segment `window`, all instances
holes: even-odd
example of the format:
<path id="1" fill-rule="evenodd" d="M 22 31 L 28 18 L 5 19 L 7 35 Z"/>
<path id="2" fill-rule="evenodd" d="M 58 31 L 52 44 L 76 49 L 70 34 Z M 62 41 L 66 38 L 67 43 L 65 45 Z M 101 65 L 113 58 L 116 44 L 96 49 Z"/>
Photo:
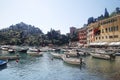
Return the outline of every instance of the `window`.
<path id="1" fill-rule="evenodd" d="M 113 36 L 109 36 L 109 38 L 113 38 Z"/>
<path id="2" fill-rule="evenodd" d="M 107 21 L 102 22 L 101 25 L 103 25 L 115 22 L 116 21 L 117 21 L 116 17 L 115 19 L 111 19 Z"/>
<path id="3" fill-rule="evenodd" d="M 99 38 L 100 40 L 100 37 Z"/>
<path id="4" fill-rule="evenodd" d="M 109 32 L 111 32 L 111 27 L 109 27 Z"/>
<path id="5" fill-rule="evenodd" d="M 106 27 L 105 31 L 106 29 L 106 33 L 108 29 Z"/>
<path id="6" fill-rule="evenodd" d="M 107 35 L 106 38 L 107 40 Z"/>
<path id="7" fill-rule="evenodd" d="M 113 28 L 113 31 L 115 31 L 115 25 Z"/>
<path id="8" fill-rule="evenodd" d="M 97 41 L 97 36 L 96 39 Z"/>
<path id="9" fill-rule="evenodd" d="M 115 30 L 114 29 L 114 27 L 111 27 L 111 31 Z"/>
<path id="10" fill-rule="evenodd" d="M 114 38 L 118 38 L 118 35 L 114 35 Z"/>
<path id="11" fill-rule="evenodd" d="M 118 31 L 118 26 L 115 26 L 115 31 Z"/>
<path id="12" fill-rule="evenodd" d="M 104 29 L 102 29 L 102 33 L 104 33 Z"/>
<path id="13" fill-rule="evenodd" d="M 104 36 L 102 36 L 102 39 L 104 39 Z"/>

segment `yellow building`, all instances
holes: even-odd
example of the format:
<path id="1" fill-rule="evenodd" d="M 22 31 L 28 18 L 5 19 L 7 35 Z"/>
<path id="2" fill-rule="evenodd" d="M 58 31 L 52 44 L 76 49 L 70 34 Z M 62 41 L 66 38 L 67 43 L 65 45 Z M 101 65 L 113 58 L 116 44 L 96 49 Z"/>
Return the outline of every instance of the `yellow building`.
<path id="1" fill-rule="evenodd" d="M 103 43 L 104 41 L 104 45 L 106 42 L 107 44 L 110 43 L 108 44 L 115 42 L 113 43 L 118 42 L 120 42 L 120 14 L 118 15 L 117 15 L 101 20 L 94 23 L 89 24 L 88 27 L 88 31 L 87 29 L 88 33 L 88 40 L 87 38 L 88 44 L 95 43 L 93 44 L 97 43 L 95 44 L 99 43 Z"/>

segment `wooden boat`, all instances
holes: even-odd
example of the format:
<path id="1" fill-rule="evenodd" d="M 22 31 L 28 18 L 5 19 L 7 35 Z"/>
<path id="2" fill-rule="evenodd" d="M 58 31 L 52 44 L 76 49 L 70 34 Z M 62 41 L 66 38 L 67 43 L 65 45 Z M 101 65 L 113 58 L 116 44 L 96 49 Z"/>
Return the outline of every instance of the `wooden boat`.
<path id="1" fill-rule="evenodd" d="M 5 51 L 8 51 L 9 47 L 10 46 L 1 46 L 1 49 Z"/>
<path id="2" fill-rule="evenodd" d="M 49 50 L 44 49 L 40 49 L 41 52 L 47 52 Z"/>
<path id="3" fill-rule="evenodd" d="M 109 51 L 114 52 L 116 56 L 120 56 L 120 50 L 118 49 L 109 49 Z"/>
<path id="4" fill-rule="evenodd" d="M 114 51 L 116 56 L 120 56 L 120 50 L 118 49 L 114 50 L 112 51 Z"/>
<path id="5" fill-rule="evenodd" d="M 83 62 L 82 58 L 78 59 L 80 58 L 74 58 L 68 57 L 65 55 L 62 56 L 63 61 L 69 64 L 77 65 L 81 65 Z"/>
<path id="6" fill-rule="evenodd" d="M 6 60 L 0 60 L 0 68 L 2 66 L 6 66 L 8 61 Z"/>
<path id="7" fill-rule="evenodd" d="M 60 50 L 62 49 L 56 49 L 53 51 L 58 52 L 62 51 Z"/>
<path id="8" fill-rule="evenodd" d="M 30 53 L 37 53 L 42 52 L 38 49 L 34 48 L 29 48 L 29 50 L 27 50 L 28 55 Z"/>
<path id="9" fill-rule="evenodd" d="M 0 59 L 5 60 L 15 60 L 20 58 L 20 56 L 18 55 L 14 56 L 0 56 Z"/>
<path id="10" fill-rule="evenodd" d="M 11 48 L 9 49 L 8 50 L 9 53 L 14 53 L 15 51 L 15 50 Z"/>
<path id="11" fill-rule="evenodd" d="M 85 51 L 81 50 L 69 50 L 69 52 L 64 52 L 65 54 L 71 56 L 72 57 L 76 57 L 85 56 L 89 55 L 89 53 Z"/>
<path id="12" fill-rule="evenodd" d="M 108 55 L 97 53 L 90 53 L 92 57 L 96 58 L 105 59 L 107 60 L 110 59 L 110 56 Z"/>
<path id="13" fill-rule="evenodd" d="M 28 52 L 27 50 L 27 54 L 28 54 L 32 56 L 42 56 L 43 53 L 38 49 L 34 48 L 29 48 Z"/>
<path id="14" fill-rule="evenodd" d="M 20 48 L 19 47 L 18 52 L 25 53 L 27 52 L 28 48 Z"/>
<path id="15" fill-rule="evenodd" d="M 42 56 L 44 54 L 41 52 L 37 53 L 29 53 L 30 56 Z"/>
<path id="16" fill-rule="evenodd" d="M 120 56 L 120 52 L 116 52 L 115 54 L 116 56 Z"/>
<path id="17" fill-rule="evenodd" d="M 65 54 L 71 56 L 72 57 L 76 57 L 77 56 L 77 52 L 73 50 L 69 50 L 68 52 L 64 52 Z"/>
<path id="18" fill-rule="evenodd" d="M 101 59 L 110 60 L 114 60 L 115 58 L 115 54 L 113 52 L 101 51 L 102 52 L 98 52 L 90 53 L 92 57 Z"/>
<path id="19" fill-rule="evenodd" d="M 80 51 L 82 52 L 78 52 L 80 56 L 88 56 L 89 54 L 89 53 L 82 51 L 84 52 Z"/>
<path id="20" fill-rule="evenodd" d="M 51 55 L 56 58 L 61 58 L 62 60 L 62 55 L 64 54 L 56 53 L 52 52 Z"/>

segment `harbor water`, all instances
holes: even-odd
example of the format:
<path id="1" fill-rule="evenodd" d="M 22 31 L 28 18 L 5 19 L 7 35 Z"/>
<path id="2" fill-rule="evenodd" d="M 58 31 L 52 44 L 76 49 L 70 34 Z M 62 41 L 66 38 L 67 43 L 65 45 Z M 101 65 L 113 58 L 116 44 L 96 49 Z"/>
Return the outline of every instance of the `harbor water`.
<path id="1" fill-rule="evenodd" d="M 81 67 L 79 66 L 71 65 L 64 62 L 60 59 L 53 58 L 50 52 L 43 52 L 43 56 L 38 57 L 34 57 L 30 56 L 25 53 L 18 53 L 12 54 L 5 52 L 0 51 L 0 55 L 14 55 L 19 54 L 21 56 L 18 62 L 15 61 L 17 60 L 8 61 L 6 68 L 0 69 L 0 80 L 120 80 L 120 57 L 118 56 L 117 56 L 115 61 L 104 60 L 92 58 L 91 56 L 85 57 L 83 57 L 85 64 L 84 63 Z"/>

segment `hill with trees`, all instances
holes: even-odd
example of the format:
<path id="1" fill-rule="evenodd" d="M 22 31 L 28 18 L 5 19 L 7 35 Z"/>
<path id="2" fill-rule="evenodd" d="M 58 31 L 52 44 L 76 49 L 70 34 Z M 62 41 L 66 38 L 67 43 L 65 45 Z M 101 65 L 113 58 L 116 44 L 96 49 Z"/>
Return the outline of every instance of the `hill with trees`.
<path id="1" fill-rule="evenodd" d="M 38 46 L 43 46 L 51 44 L 56 45 L 62 45 L 68 43 L 68 39 L 69 40 L 67 36 L 66 35 L 62 35 L 57 31 L 56 31 L 53 29 L 52 29 L 46 34 L 43 33 L 42 30 L 41 30 L 38 28 L 34 26 L 26 24 L 27 23 L 20 22 L 22 23 L 17 23 L 19 24 L 9 26 L 9 28 L 1 29 L 0 32 L 0 44 L 3 45 L 23 45 Z"/>
<path id="2" fill-rule="evenodd" d="M 40 29 L 31 25 L 26 24 L 22 22 L 15 25 L 12 25 L 8 28 L 7 28 L 0 30 L 0 44 L 4 44 L 17 45 L 24 45 L 28 44 L 31 45 L 35 44 L 39 44 L 39 41 L 38 43 L 40 36 L 40 35 L 44 34 L 43 33 Z"/>

